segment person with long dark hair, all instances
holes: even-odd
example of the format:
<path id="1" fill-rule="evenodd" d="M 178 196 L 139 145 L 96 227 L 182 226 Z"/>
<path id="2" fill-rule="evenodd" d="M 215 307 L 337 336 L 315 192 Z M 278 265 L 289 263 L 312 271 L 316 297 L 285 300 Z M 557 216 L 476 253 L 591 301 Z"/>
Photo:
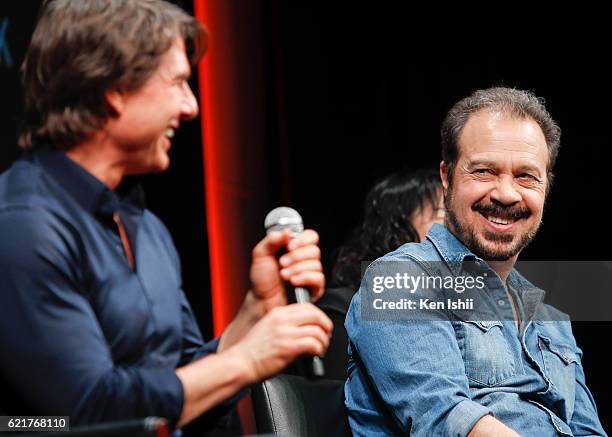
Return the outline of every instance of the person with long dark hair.
<path id="1" fill-rule="evenodd" d="M 365 200 L 362 219 L 354 229 L 348 241 L 340 248 L 336 263 L 333 269 L 331 282 L 332 286 L 318 304 L 330 317 L 334 323 L 334 331 L 325 357 L 326 373 L 328 378 L 345 379 L 348 361 L 347 348 L 347 336 L 344 327 L 344 320 L 353 295 L 360 285 L 362 268 L 368 263 L 396 249 L 406 243 L 422 241 L 433 223 L 444 223 L 444 213 L 441 181 L 438 171 L 431 169 L 404 169 L 388 176 L 378 182 L 368 193 Z"/>
<path id="2" fill-rule="evenodd" d="M 374 260 L 396 249 L 405 243 L 423 241 L 426 233 L 433 223 L 444 223 L 444 213 L 440 177 L 438 171 L 431 169 L 422 169 L 414 170 L 406 169 L 387 176 L 376 184 L 368 193 L 364 203 L 363 219 L 355 228 L 349 240 L 340 250 L 333 271 L 332 286 L 357 289 L 360 283 L 362 263 Z"/>

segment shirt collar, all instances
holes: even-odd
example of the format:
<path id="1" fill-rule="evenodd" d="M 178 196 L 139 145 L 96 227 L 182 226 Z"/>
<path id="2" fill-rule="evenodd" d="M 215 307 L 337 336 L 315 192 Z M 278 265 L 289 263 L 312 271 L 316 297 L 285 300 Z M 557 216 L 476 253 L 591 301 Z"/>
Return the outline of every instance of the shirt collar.
<path id="1" fill-rule="evenodd" d="M 449 229 L 442 225 L 438 224 L 433 224 L 428 233 L 427 238 L 436 248 L 453 273 L 457 276 L 461 274 L 463 263 L 467 261 L 472 262 L 486 262 L 471 252 Z M 509 285 L 519 291 L 523 297 L 527 296 L 530 302 L 527 306 L 535 308 L 544 299 L 544 291 L 535 286 L 514 268 L 509 272 L 508 281 Z"/>
<path id="2" fill-rule="evenodd" d="M 141 187 L 133 180 L 128 180 L 120 186 L 117 192 L 114 191 L 76 162 L 67 156 L 65 152 L 48 148 L 44 148 L 25 155 L 27 159 L 37 163 L 54 179 L 60 184 L 81 207 L 93 215 L 108 218 L 121 207 L 122 201 L 126 201 L 139 209 L 144 208 L 144 197 Z M 119 196 L 118 192 L 124 195 L 122 200 Z"/>
<path id="3" fill-rule="evenodd" d="M 440 224 L 433 224 L 426 237 L 436 248 L 453 273 L 458 276 L 461 272 L 463 261 L 474 261 L 479 259 L 446 227 Z"/>

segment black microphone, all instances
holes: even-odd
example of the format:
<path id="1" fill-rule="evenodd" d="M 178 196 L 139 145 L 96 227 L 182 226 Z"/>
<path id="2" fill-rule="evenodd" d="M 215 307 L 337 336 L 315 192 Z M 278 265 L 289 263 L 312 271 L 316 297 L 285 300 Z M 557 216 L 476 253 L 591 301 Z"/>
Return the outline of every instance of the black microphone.
<path id="1" fill-rule="evenodd" d="M 288 207 L 277 207 L 268 213 L 264 221 L 264 225 L 267 235 L 271 232 L 289 229 L 294 237 L 303 232 L 304 228 L 301 216 L 296 210 Z M 311 302 L 309 290 L 303 287 L 293 287 L 290 283 L 286 282 L 285 287 L 287 291 L 288 300 L 293 300 L 298 303 L 307 303 Z M 322 359 L 318 356 L 313 356 L 307 370 L 308 376 L 321 377 L 325 375 L 324 365 Z"/>

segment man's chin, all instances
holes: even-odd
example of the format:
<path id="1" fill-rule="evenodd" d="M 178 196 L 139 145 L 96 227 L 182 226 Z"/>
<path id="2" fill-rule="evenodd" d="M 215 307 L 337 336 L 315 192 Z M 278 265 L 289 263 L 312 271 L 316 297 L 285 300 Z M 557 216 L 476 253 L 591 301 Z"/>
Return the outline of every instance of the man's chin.
<path id="1" fill-rule="evenodd" d="M 518 254 L 517 250 L 497 248 L 479 248 L 482 249 L 477 251 L 481 253 L 476 255 L 486 261 L 507 261 L 509 260 Z"/>
<path id="2" fill-rule="evenodd" d="M 513 234 L 502 234 L 485 232 L 487 233 L 477 236 L 472 242 L 470 249 L 478 256 L 484 260 L 489 261 L 506 261 L 518 255 L 528 242 Z"/>
<path id="3" fill-rule="evenodd" d="M 497 232 L 482 226 L 472 224 L 467 226 L 463 226 L 459 219 L 447 205 L 447 209 L 446 224 L 459 239 L 469 248 L 472 253 L 486 261 L 506 261 L 518 255 L 529 243 L 535 236 L 538 230 L 539 226 L 530 231 L 526 231 L 523 224 L 510 231 L 501 231 Z"/>
<path id="4" fill-rule="evenodd" d="M 157 173 L 166 171 L 170 165 L 170 159 L 167 153 L 163 152 L 158 154 L 155 158 L 150 167 L 152 172 Z"/>
<path id="5" fill-rule="evenodd" d="M 163 162 L 158 166 L 156 171 L 159 172 L 163 172 L 167 170 L 170 166 L 170 160 L 167 160 Z"/>

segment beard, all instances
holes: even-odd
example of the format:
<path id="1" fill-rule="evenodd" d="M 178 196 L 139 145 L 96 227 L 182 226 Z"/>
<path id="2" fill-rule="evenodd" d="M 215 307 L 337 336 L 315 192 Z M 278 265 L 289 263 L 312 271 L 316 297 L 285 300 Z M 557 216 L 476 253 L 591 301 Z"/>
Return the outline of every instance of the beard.
<path id="1" fill-rule="evenodd" d="M 479 236 L 473 223 L 461 223 L 452 206 L 453 195 L 452 187 L 449 187 L 444 199 L 447 225 L 463 243 L 466 247 L 476 255 L 486 261 L 505 261 L 520 253 L 533 239 L 538 232 L 541 222 L 537 223 L 534 227 L 519 235 L 492 232 L 485 228 Z M 506 206 L 498 203 L 492 204 L 486 204 L 479 202 L 472 206 L 472 210 L 485 215 L 492 215 L 513 218 L 518 220 L 529 218 L 533 214 L 528 209 L 514 206 Z"/>

